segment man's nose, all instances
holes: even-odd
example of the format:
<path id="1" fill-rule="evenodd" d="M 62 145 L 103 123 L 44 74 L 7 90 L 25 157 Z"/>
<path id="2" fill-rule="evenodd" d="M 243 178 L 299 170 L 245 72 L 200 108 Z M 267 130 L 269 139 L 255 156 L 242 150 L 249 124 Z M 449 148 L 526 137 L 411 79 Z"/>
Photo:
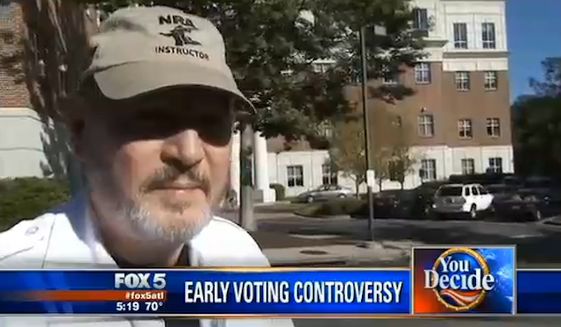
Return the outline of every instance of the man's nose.
<path id="1" fill-rule="evenodd" d="M 164 142 L 161 154 L 162 161 L 173 165 L 180 165 L 187 169 L 199 164 L 204 159 L 204 151 L 202 142 L 197 131 L 192 129 L 187 129 L 167 138 Z"/>

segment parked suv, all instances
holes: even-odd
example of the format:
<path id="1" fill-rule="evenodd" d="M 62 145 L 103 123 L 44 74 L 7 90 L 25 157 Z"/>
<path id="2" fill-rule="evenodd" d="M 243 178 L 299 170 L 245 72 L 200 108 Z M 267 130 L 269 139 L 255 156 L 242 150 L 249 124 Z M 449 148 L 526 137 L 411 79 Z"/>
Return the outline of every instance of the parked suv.
<path id="1" fill-rule="evenodd" d="M 472 219 L 478 218 L 479 214 L 490 209 L 494 197 L 482 186 L 479 184 L 448 184 L 440 187 L 436 192 L 433 207 L 433 209 L 437 216 L 442 217 L 453 214 L 466 214 Z"/>

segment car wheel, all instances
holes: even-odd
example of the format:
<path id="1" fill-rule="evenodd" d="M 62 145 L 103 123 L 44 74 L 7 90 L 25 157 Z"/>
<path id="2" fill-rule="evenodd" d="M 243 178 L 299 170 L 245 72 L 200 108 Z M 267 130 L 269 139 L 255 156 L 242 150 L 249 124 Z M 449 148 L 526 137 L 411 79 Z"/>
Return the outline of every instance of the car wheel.
<path id="1" fill-rule="evenodd" d="M 477 208 L 475 204 L 473 204 L 470 209 L 469 213 L 469 217 L 474 220 L 478 218 Z"/>
<path id="2" fill-rule="evenodd" d="M 306 199 L 306 202 L 310 203 L 314 202 L 314 198 L 312 196 L 308 196 Z"/>
<path id="3" fill-rule="evenodd" d="M 339 194 L 337 197 L 337 198 L 342 199 L 346 198 L 346 195 L 344 194 Z"/>

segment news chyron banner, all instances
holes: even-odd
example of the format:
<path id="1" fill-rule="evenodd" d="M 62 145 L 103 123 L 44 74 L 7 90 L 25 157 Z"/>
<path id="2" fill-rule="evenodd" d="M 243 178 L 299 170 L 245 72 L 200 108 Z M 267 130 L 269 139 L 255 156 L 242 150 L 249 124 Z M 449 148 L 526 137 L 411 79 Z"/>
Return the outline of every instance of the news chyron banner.
<path id="1" fill-rule="evenodd" d="M 388 314 L 410 314 L 410 275 L 408 270 L 385 270 L 353 269 L 333 270 L 329 269 L 315 270 L 287 269 L 227 269 L 156 270 L 84 271 L 0 271 L 0 315 L 30 313 L 57 314 L 120 314 L 181 315 L 196 316 L 299 315 L 303 314 L 324 315 L 344 314 L 357 315 Z"/>
<path id="2" fill-rule="evenodd" d="M 561 270 L 532 269 L 526 270 L 516 269 L 516 248 L 504 246 L 437 246 L 412 248 L 411 267 L 386 269 L 366 268 L 208 268 L 136 270 L 0 270 L 0 315 L 127 315 L 214 317 L 294 317 L 313 316 L 317 317 L 432 316 L 500 316 L 518 314 L 561 314 Z"/>

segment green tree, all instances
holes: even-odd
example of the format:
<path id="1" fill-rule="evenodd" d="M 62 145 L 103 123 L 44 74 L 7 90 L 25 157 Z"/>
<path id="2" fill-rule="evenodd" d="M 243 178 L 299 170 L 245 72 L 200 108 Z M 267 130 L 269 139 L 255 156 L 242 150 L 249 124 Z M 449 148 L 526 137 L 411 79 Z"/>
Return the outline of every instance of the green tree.
<path id="1" fill-rule="evenodd" d="M 358 197 L 360 185 L 366 181 L 366 160 L 364 148 L 364 131 L 361 120 L 356 119 L 336 123 L 332 140 L 332 146 L 329 151 L 330 157 L 330 161 L 337 170 L 341 171 L 343 177 L 352 179 L 355 185 L 355 191 Z"/>
<path id="2" fill-rule="evenodd" d="M 371 166 L 375 173 L 375 179 L 378 186 L 378 190 L 382 192 L 383 184 L 384 180 L 390 179 L 390 170 L 389 170 L 392 157 L 391 149 L 384 147 L 374 147 L 371 155 Z"/>
<path id="3" fill-rule="evenodd" d="M 530 85 L 534 90 L 538 96 L 547 97 L 561 97 L 561 57 L 551 57 L 545 59 L 542 63 L 542 68 L 544 72 L 544 77 L 543 81 L 536 80 L 535 78 L 530 79 Z"/>
<path id="4" fill-rule="evenodd" d="M 557 58 L 548 58 L 543 61 L 544 77 L 542 81 L 531 79 L 530 84 L 534 89 L 536 95 L 520 97 L 513 106 L 515 157 L 516 170 L 520 173 L 526 175 L 538 174 L 543 175 L 561 176 L 559 168 L 561 164 L 561 57 Z"/>
<path id="5" fill-rule="evenodd" d="M 390 178 L 399 182 L 402 190 L 404 189 L 404 184 L 406 176 L 413 171 L 413 165 L 417 162 L 415 158 L 411 155 L 410 150 L 408 146 L 395 146 L 392 150 L 392 154 L 391 158 L 389 172 L 390 170 Z"/>
<path id="6" fill-rule="evenodd" d="M 109 1 L 79 0 L 83 2 L 97 3 L 106 13 L 134 3 L 145 5 L 167 5 L 209 18 L 223 34 L 228 52 L 227 59 L 241 90 L 254 104 L 258 111 L 257 117 L 251 123 L 254 129 L 263 131 L 266 138 L 283 134 L 288 140 L 317 136 L 315 130 L 309 127 L 348 108 L 342 90 L 345 85 L 354 83 L 359 75 L 360 61 L 357 30 L 364 25 L 385 25 L 389 36 L 383 37 L 368 36 L 368 71 L 371 78 L 380 77 L 382 69 L 396 71 L 404 64 L 411 64 L 421 56 L 422 42 L 408 27 L 412 17 L 406 0 L 335 0 L 331 1 L 311 0 L 277 0 L 257 1 L 253 0 L 219 1 L 198 0 L 184 1 L 160 0 L 113 0 Z M 315 72 L 312 63 L 319 59 L 335 59 L 334 63 L 327 72 Z M 403 95 L 402 90 L 383 87 L 370 93 L 384 98 L 393 92 L 398 97 Z"/>

